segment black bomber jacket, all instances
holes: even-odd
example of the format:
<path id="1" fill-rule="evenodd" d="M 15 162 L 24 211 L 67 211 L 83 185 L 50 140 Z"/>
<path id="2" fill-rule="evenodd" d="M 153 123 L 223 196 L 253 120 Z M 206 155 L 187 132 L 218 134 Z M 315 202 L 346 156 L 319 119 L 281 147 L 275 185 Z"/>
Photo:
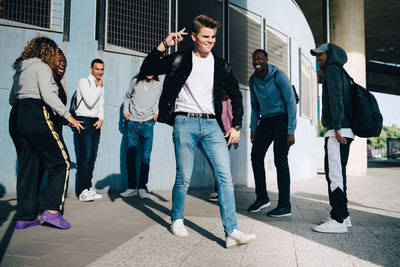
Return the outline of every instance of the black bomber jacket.
<path id="1" fill-rule="evenodd" d="M 159 108 L 158 121 L 172 126 L 174 123 L 175 113 L 174 115 L 175 103 L 179 93 L 190 74 L 192 69 L 192 50 L 180 51 L 169 55 L 163 56 L 163 52 L 158 51 L 155 47 L 144 60 L 142 65 L 141 70 L 148 75 L 159 75 L 166 74 L 163 85 L 163 89 L 159 103 Z M 239 89 L 238 81 L 234 76 L 229 64 L 224 60 L 213 53 L 214 59 L 214 86 L 213 91 L 214 105 L 216 118 L 222 130 L 223 126 L 221 118 L 222 108 L 222 90 L 225 89 L 231 100 L 233 117 L 232 122 L 232 127 L 238 126 L 242 127 L 243 108 L 242 101 L 242 95 Z"/>

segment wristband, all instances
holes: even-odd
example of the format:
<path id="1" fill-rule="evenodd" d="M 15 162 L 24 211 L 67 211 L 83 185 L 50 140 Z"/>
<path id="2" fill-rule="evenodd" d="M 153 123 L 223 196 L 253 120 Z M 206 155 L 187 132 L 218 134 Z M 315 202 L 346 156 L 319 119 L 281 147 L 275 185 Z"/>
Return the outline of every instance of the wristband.
<path id="1" fill-rule="evenodd" d="M 166 41 L 167 40 L 163 40 L 162 42 L 166 50 L 168 47 L 169 47 Z"/>

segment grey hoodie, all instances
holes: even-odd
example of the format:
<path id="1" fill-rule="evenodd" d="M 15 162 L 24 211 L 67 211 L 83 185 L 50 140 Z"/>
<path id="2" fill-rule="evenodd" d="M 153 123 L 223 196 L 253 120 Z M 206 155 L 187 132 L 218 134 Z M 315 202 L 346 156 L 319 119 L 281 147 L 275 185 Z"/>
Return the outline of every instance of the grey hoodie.
<path id="1" fill-rule="evenodd" d="M 25 99 L 30 98 L 37 99 L 41 99 L 48 105 L 59 115 L 67 118 L 71 115 L 67 107 L 62 102 L 58 96 L 58 87 L 53 77 L 52 69 L 48 65 L 44 63 L 38 58 L 32 58 L 30 59 L 24 60 L 18 63 L 16 68 L 16 72 L 13 77 L 13 83 L 9 99 L 10 105 L 14 105 L 17 99 Z"/>

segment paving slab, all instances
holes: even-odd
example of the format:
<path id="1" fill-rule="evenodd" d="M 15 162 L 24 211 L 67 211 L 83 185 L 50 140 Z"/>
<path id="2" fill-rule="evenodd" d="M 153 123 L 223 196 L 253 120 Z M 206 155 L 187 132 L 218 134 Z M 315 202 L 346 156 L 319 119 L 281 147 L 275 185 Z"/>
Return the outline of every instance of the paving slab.
<path id="1" fill-rule="evenodd" d="M 115 193 L 105 194 L 103 199 L 89 203 L 79 202 L 75 196 L 70 194 L 67 199 L 65 207 L 65 218 L 72 223 L 72 228 L 68 231 L 42 226 L 38 226 L 23 230 L 15 230 L 15 196 L 3 197 L 0 202 L 0 266 L 178 266 L 370 266 L 400 266 L 400 183 L 400 169 L 373 168 L 368 170 L 368 175 L 358 177 L 354 176 L 348 177 L 348 190 L 349 208 L 353 225 L 346 234 L 321 234 L 312 231 L 312 227 L 328 216 L 330 209 L 325 178 L 321 176 L 311 180 L 293 182 L 291 186 L 292 217 L 270 218 L 265 214 L 277 205 L 278 192 L 276 184 L 268 184 L 271 206 L 258 213 L 247 213 L 247 208 L 255 199 L 254 188 L 236 187 L 235 191 L 238 223 L 239 229 L 245 232 L 257 234 L 257 238 L 253 243 L 231 249 L 224 249 L 225 238 L 221 221 L 218 203 L 207 202 L 210 190 L 189 190 L 186 203 L 185 222 L 190 234 L 189 238 L 180 238 L 173 236 L 169 230 L 171 209 L 171 191 L 155 192 L 146 201 L 135 198 L 121 198 Z"/>

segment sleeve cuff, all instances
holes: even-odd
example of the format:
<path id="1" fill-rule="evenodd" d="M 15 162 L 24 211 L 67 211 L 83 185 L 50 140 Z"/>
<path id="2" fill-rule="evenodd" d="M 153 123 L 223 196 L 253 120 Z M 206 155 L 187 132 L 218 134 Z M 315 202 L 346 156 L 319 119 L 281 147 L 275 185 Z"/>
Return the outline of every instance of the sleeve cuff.
<path id="1" fill-rule="evenodd" d="M 68 119 L 71 115 L 72 114 L 68 111 L 62 116 L 66 119 Z"/>

